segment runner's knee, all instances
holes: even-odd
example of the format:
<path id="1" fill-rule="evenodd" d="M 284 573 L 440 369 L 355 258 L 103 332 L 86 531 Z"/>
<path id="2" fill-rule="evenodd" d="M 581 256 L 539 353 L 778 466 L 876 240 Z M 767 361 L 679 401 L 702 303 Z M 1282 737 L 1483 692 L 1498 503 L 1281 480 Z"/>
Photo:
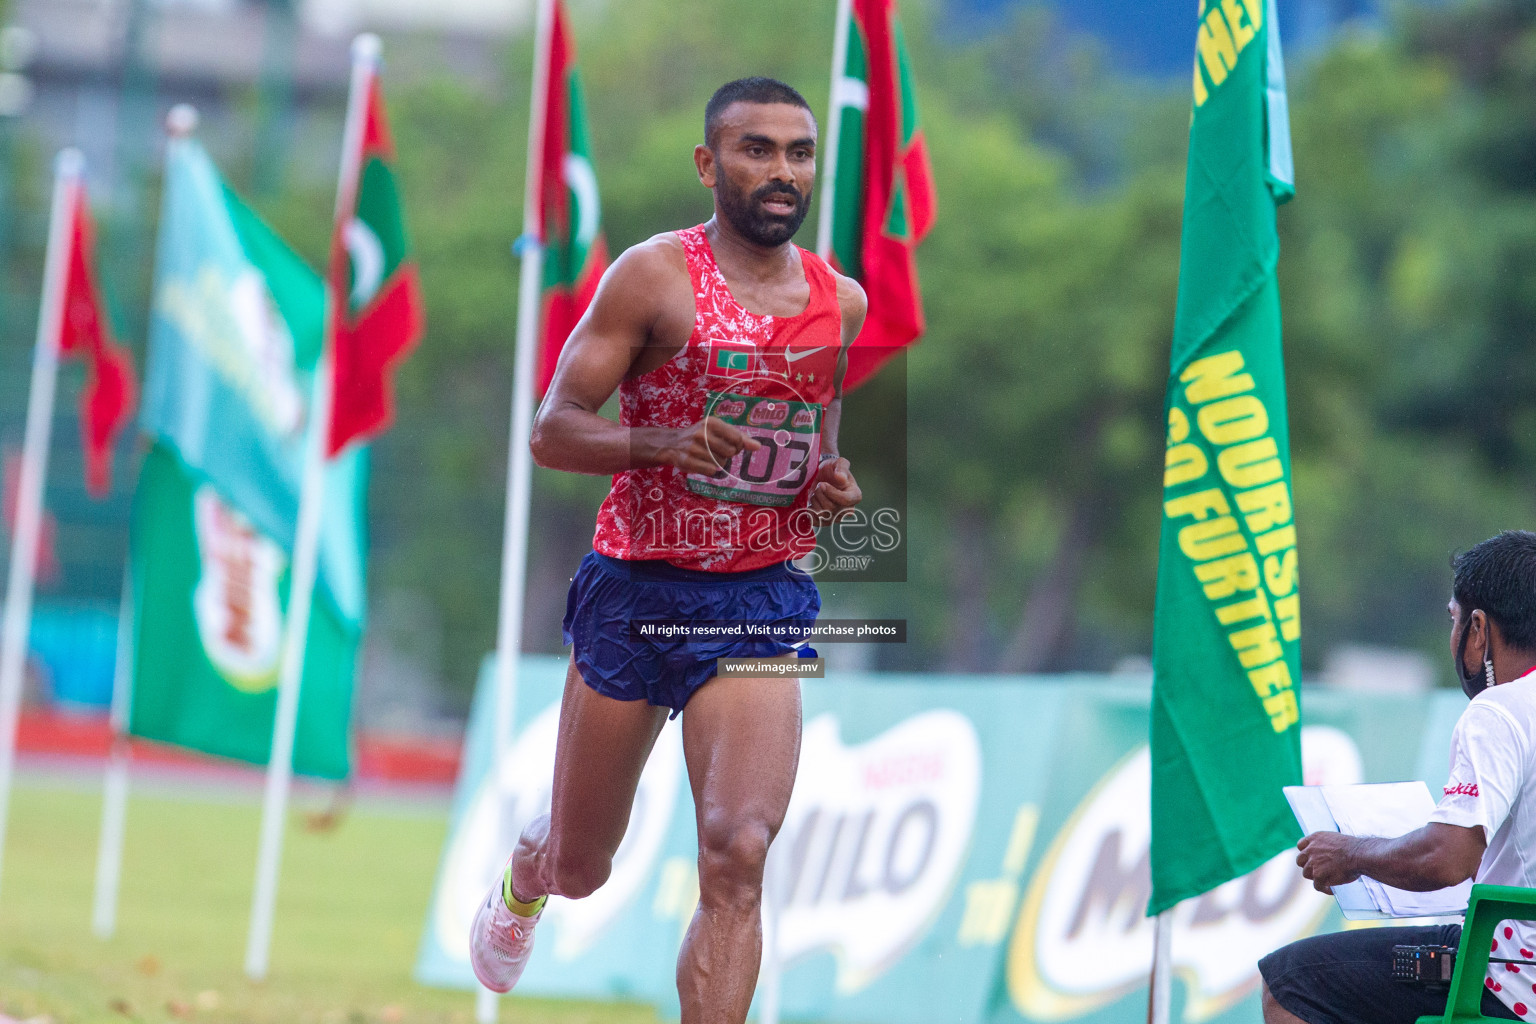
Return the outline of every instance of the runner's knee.
<path id="1" fill-rule="evenodd" d="M 1265 1024 L 1297 1024 L 1301 1019 L 1286 1009 L 1274 998 L 1269 989 L 1267 983 L 1261 983 L 1262 994 L 1261 999 L 1261 1011 Z"/>
<path id="2" fill-rule="evenodd" d="M 769 828 L 762 822 L 742 821 L 721 816 L 715 820 L 706 820 L 701 827 L 699 864 L 701 898 L 736 903 L 755 904 L 760 898 L 767 852 L 772 836 Z"/>
<path id="3" fill-rule="evenodd" d="M 573 899 L 585 898 L 606 882 L 611 872 L 612 860 L 611 856 L 593 852 L 557 850 L 551 861 L 551 892 Z"/>

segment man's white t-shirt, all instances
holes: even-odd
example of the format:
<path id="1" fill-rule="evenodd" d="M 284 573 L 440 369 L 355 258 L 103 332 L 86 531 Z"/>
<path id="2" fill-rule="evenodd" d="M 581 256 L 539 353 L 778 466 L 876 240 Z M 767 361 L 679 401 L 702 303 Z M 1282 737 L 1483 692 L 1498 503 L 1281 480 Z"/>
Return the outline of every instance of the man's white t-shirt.
<path id="1" fill-rule="evenodd" d="M 1451 741 L 1450 772 L 1442 798 L 1430 820 L 1465 827 L 1482 827 L 1487 846 L 1475 879 L 1480 883 L 1536 888 L 1536 674 L 1535 670 L 1518 679 L 1486 689 L 1473 699 L 1456 724 Z M 1525 1021 L 1536 1020 L 1536 922 L 1504 922 L 1496 933 L 1492 956 L 1532 962 L 1528 964 L 1490 964 L 1486 984 L 1504 1004 Z"/>

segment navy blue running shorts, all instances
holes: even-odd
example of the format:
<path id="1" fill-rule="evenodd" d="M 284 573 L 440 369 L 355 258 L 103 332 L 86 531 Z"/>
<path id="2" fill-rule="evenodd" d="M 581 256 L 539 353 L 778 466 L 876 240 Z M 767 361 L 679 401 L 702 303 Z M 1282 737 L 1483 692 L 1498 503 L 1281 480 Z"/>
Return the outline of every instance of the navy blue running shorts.
<path id="1" fill-rule="evenodd" d="M 809 645 L 771 637 L 727 636 L 706 638 L 638 635 L 638 624 L 649 622 L 751 623 L 804 630 L 813 625 L 820 610 L 820 595 L 812 578 L 787 562 L 744 572 L 708 572 L 678 568 L 662 560 L 621 560 L 592 551 L 584 557 L 570 587 L 562 630 L 565 643 L 573 646 L 575 663 L 585 683 L 604 696 L 627 701 L 641 700 L 671 709 L 675 718 L 695 692 L 716 674 L 716 659 L 737 657 L 818 656 Z"/>
<path id="2" fill-rule="evenodd" d="M 1445 924 L 1428 926 L 1370 927 L 1315 936 L 1286 945 L 1258 961 L 1258 967 L 1274 1000 L 1308 1024 L 1415 1024 L 1417 1017 L 1444 1014 L 1448 996 L 1445 989 L 1434 990 L 1391 980 L 1392 946 L 1397 945 L 1439 945 L 1459 948 L 1462 925 Z M 1484 988 L 1480 1007 L 1484 1017 L 1519 1019 L 1493 993 Z"/>

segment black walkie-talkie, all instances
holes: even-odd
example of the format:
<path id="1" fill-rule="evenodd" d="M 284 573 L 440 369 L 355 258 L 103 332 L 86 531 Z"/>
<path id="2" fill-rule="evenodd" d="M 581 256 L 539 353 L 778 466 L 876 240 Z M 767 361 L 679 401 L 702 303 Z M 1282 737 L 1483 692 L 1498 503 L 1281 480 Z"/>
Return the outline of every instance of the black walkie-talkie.
<path id="1" fill-rule="evenodd" d="M 1452 977 L 1457 951 L 1455 947 L 1436 945 L 1394 945 L 1391 976 L 1394 981 L 1421 985 L 1428 988 L 1447 987 Z"/>

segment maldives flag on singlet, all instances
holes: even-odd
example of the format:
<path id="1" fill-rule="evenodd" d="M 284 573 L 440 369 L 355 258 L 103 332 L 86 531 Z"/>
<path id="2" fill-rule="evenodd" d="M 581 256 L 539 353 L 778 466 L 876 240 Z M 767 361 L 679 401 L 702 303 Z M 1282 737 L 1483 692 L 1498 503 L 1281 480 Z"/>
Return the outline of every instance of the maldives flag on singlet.
<path id="1" fill-rule="evenodd" d="M 563 345 L 590 302 L 608 262 L 596 176 L 590 156 L 590 143 L 580 81 L 575 68 L 575 49 L 561 2 L 553 0 L 548 52 L 544 61 L 542 136 L 536 142 L 538 149 L 533 186 L 539 196 L 536 223 L 527 228 L 538 236 L 544 245 L 541 315 L 541 344 L 537 383 L 538 396 L 546 392 Z"/>
<path id="2" fill-rule="evenodd" d="M 895 353 L 916 340 L 925 329 L 914 250 L 932 226 L 936 212 L 936 197 L 925 143 L 918 121 L 914 81 L 894 0 L 852 0 L 846 54 L 835 78 L 831 115 L 838 120 L 838 131 L 829 257 L 839 270 L 862 283 L 868 298 L 868 315 L 852 351 L 844 387 L 855 387 Z"/>
<path id="3" fill-rule="evenodd" d="M 390 374 L 420 338 L 424 329 L 424 307 L 416 267 L 410 258 L 398 187 L 393 169 L 394 150 L 386 119 L 376 67 L 368 78 L 357 174 L 349 206 L 338 215 L 328 278 L 334 323 L 334 386 L 328 455 L 334 455 L 352 439 L 381 432 L 393 419 Z"/>

